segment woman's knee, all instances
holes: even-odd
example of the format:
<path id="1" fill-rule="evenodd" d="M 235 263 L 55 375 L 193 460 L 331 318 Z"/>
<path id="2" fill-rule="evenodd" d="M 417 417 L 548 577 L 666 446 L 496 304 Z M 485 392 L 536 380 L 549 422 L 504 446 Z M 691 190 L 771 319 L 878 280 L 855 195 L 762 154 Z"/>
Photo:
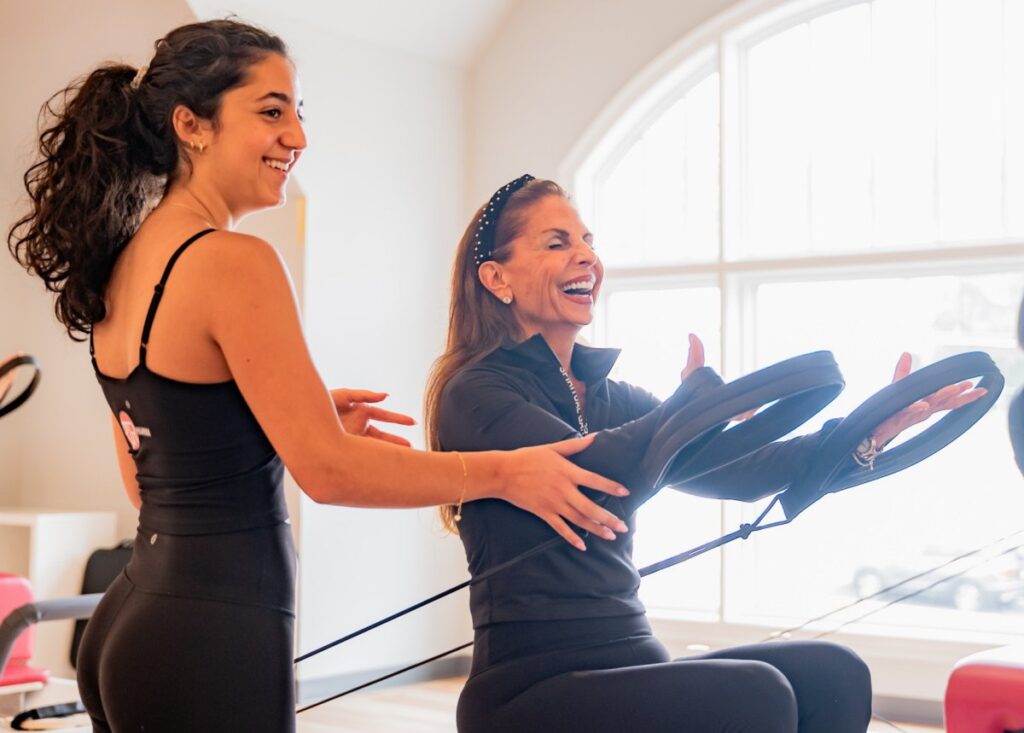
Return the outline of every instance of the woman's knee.
<path id="1" fill-rule="evenodd" d="M 864 733 L 870 721 L 872 690 L 870 670 L 861 657 L 848 647 L 828 642 L 807 642 L 811 645 L 806 663 L 806 673 L 817 679 L 815 686 L 823 686 L 813 700 L 801 701 L 801 719 L 807 723 L 801 730 L 835 733 Z"/>
<path id="2" fill-rule="evenodd" d="M 738 675 L 734 682 L 737 686 L 727 692 L 735 705 L 734 713 L 737 730 L 765 733 L 796 733 L 798 722 L 798 709 L 794 690 L 784 675 L 772 665 L 758 661 L 745 661 L 735 665 L 734 674 Z"/>
<path id="3" fill-rule="evenodd" d="M 817 673 L 828 670 L 827 677 L 846 690 L 852 695 L 864 700 L 871 700 L 871 679 L 869 667 L 856 652 L 845 646 L 829 642 L 807 642 L 815 647 L 814 658 L 809 665 Z"/>

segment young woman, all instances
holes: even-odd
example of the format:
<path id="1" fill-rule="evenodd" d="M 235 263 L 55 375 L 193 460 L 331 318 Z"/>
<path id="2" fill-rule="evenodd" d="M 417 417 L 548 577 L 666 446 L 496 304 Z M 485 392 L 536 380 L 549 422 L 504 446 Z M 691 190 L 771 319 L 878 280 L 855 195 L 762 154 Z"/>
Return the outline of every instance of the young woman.
<path id="1" fill-rule="evenodd" d="M 470 605 L 476 632 L 472 671 L 457 706 L 459 733 L 555 732 L 560 731 L 671 733 L 864 733 L 870 717 L 871 689 L 868 669 L 852 651 L 826 642 L 796 642 L 750 645 L 675 661 L 652 635 L 637 594 L 639 577 L 631 559 L 631 534 L 571 556 L 557 548 L 472 585 Z M 581 461 L 597 451 L 634 493 L 629 499 L 612 500 L 631 525 L 636 503 L 652 488 L 629 484 L 650 439 L 648 416 L 659 401 L 639 387 L 606 379 L 619 352 L 576 344 L 578 331 L 591 320 L 604 273 L 591 236 L 560 186 L 525 176 L 498 191 L 477 214 L 459 245 L 454 269 L 448 349 L 436 364 L 427 389 L 427 425 L 432 447 L 449 450 L 509 449 L 603 430 L 591 446 L 573 458 Z M 752 500 L 781 490 L 795 478 L 832 426 L 827 423 L 822 432 L 770 445 L 682 490 L 722 498 Z M 475 577 L 549 538 L 550 529 L 503 501 L 484 500 L 465 507 L 458 528 Z M 967 383 L 949 386 L 880 424 L 850 460 L 868 461 L 900 431 L 936 412 L 962 405 L 984 394 Z M 694 336 L 683 380 L 703 365 L 702 345 Z M 896 378 L 909 372 L 909 356 L 901 357 Z"/>
<path id="2" fill-rule="evenodd" d="M 9 232 L 10 251 L 56 293 L 56 315 L 73 338 L 89 335 L 96 374 L 112 412 L 119 464 L 129 498 L 141 513 L 132 562 L 103 599 L 88 627 L 79 658 L 79 686 L 96 731 L 293 731 L 294 556 L 282 492 L 283 465 L 314 501 L 355 506 L 412 507 L 500 497 L 536 515 L 574 544 L 581 542 L 565 521 L 609 539 L 625 526 L 578 491 L 579 483 L 620 494 L 624 487 L 583 470 L 563 458 L 585 447 L 581 440 L 505 454 L 441 455 L 411 450 L 370 424 L 373 419 L 409 425 L 410 419 L 372 406 L 385 395 L 360 390 L 326 390 L 309 357 L 288 275 L 271 244 L 231 231 L 242 216 L 283 203 L 286 183 L 306 145 L 296 72 L 280 38 L 239 22 L 215 21 L 180 27 L 159 40 L 148 67 L 104 66 L 50 100 L 39 160 L 24 177 L 32 208 Z"/>

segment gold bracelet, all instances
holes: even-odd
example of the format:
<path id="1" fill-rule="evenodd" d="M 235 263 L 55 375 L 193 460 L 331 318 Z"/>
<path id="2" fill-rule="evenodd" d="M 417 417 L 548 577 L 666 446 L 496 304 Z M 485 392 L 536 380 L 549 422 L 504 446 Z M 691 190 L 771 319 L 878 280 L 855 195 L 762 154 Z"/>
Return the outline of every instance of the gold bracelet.
<path id="1" fill-rule="evenodd" d="M 454 451 L 455 455 L 458 457 L 462 467 L 463 473 L 463 481 L 458 501 L 453 518 L 456 523 L 461 522 L 462 518 L 462 506 L 463 504 L 468 482 L 468 470 L 461 452 Z"/>

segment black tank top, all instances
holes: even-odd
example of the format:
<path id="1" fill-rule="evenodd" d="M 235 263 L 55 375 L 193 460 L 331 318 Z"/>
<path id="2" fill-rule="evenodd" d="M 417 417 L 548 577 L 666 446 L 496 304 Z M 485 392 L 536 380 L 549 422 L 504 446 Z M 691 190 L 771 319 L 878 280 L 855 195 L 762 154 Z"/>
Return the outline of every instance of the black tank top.
<path id="1" fill-rule="evenodd" d="M 192 236 L 173 253 L 154 292 L 143 329 L 138 364 L 125 379 L 112 378 L 99 372 L 90 335 L 90 351 L 95 372 L 110 408 L 119 421 L 137 468 L 137 478 L 141 493 L 140 526 L 158 533 L 192 535 L 231 532 L 273 525 L 288 520 L 283 491 L 283 465 L 233 380 L 208 384 L 182 382 L 155 374 L 146 366 L 146 353 L 150 332 L 167 280 L 177 259 L 193 242 L 215 230 L 209 229 Z"/>

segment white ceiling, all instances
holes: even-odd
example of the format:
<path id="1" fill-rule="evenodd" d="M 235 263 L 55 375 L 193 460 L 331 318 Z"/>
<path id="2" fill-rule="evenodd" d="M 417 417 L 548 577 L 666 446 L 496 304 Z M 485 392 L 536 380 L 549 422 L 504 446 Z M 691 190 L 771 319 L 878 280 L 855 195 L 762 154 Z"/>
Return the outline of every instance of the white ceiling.
<path id="1" fill-rule="evenodd" d="M 334 32 L 351 39 L 461 66 L 471 61 L 489 38 L 515 0 L 187 0 L 199 19 L 221 18 L 231 14 L 273 30 L 275 20 L 287 19 Z M 301 39 L 285 38 L 293 48 L 301 44 Z"/>

